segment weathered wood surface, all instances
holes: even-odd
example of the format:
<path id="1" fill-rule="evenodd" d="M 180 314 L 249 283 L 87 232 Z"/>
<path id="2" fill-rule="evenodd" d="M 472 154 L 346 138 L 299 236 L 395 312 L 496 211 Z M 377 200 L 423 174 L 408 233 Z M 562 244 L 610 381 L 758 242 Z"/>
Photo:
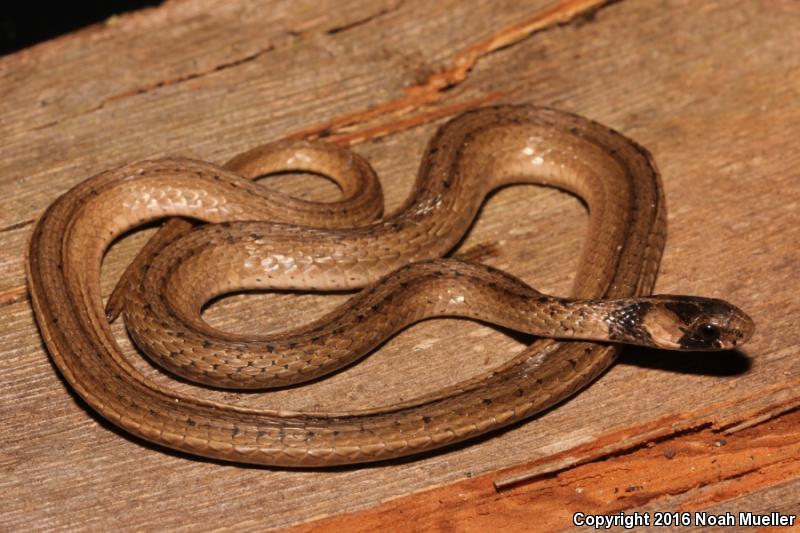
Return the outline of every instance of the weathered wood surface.
<path id="1" fill-rule="evenodd" d="M 754 427 L 733 435 L 721 435 L 709 429 L 695 431 L 646 446 L 624 455 L 582 465 L 560 473 L 556 477 L 540 479 L 497 494 L 493 482 L 497 475 L 493 473 L 393 500 L 360 512 L 335 516 L 292 528 L 296 532 L 325 529 L 350 532 L 393 531 L 404 528 L 411 520 L 418 530 L 450 530 L 473 531 L 519 530 L 523 524 L 536 531 L 567 530 L 575 513 L 616 514 L 650 513 L 651 519 L 658 513 L 705 513 L 717 515 L 731 513 L 738 520 L 739 512 L 798 514 L 800 506 L 800 464 L 797 460 L 800 412 L 771 421 L 767 428 Z M 691 524 L 677 530 L 692 531 L 702 523 L 692 517 Z M 756 531 L 752 528 L 737 528 L 730 531 Z"/>
<path id="2" fill-rule="evenodd" d="M 0 529 L 140 529 L 236 527 L 263 529 L 369 507 L 387 499 L 533 461 L 539 470 L 586 460 L 682 431 L 733 426 L 797 406 L 800 231 L 800 106 L 800 12 L 795 3 L 778 0 L 728 2 L 646 1 L 499 2 L 287 2 L 282 3 L 186 1 L 128 15 L 0 60 L 0 180 L 6 208 L 0 213 L 0 494 Z M 544 416 L 478 442 L 417 460 L 368 467 L 304 472 L 236 467 L 166 453 L 124 436 L 88 412 L 57 377 L 38 336 L 24 285 L 24 248 L 34 219 L 57 195 L 93 173 L 133 160 L 175 153 L 220 162 L 252 146 L 284 136 L 323 134 L 338 142 L 351 143 L 379 169 L 390 210 L 398 207 L 409 190 L 424 143 L 443 118 L 487 102 L 530 102 L 575 111 L 615 127 L 651 149 L 663 173 L 669 212 L 669 237 L 657 290 L 725 297 L 749 310 L 760 328 L 742 356 L 686 356 L 633 349 L 589 390 Z M 520 349 L 520 341 L 474 323 L 442 319 L 418 325 L 393 339 L 363 363 L 312 386 L 260 395 L 215 392 L 172 381 L 134 353 L 118 323 L 116 329 L 135 365 L 152 378 L 181 390 L 244 405 L 337 410 L 407 399 L 492 369 Z M 580 203 L 560 192 L 519 186 L 494 194 L 460 251 L 519 276 L 545 291 L 567 292 L 586 224 Z M 211 323 L 240 331 L 264 331 L 298 323 L 329 309 L 344 297 L 265 295 L 227 298 L 206 313 Z M 764 474 L 765 483 L 741 504 L 798 506 L 791 481 L 779 486 L 780 476 Z M 106 292 L 148 233 L 144 231 L 116 244 L 105 266 Z M 324 197 L 332 188 L 316 180 L 278 180 L 277 187 L 310 197 Z M 724 483 L 714 466 L 698 459 L 684 468 L 704 472 L 697 485 Z M 576 495 L 577 504 L 594 505 L 605 486 Z M 693 501 L 701 496 L 691 484 L 674 489 Z M 608 509 L 660 504 L 626 499 Z M 504 492 L 486 512 L 504 513 Z M 620 484 L 637 485 L 636 470 Z M 579 13 L 599 6 L 591 17 Z M 675 466 L 664 457 L 661 469 Z"/>

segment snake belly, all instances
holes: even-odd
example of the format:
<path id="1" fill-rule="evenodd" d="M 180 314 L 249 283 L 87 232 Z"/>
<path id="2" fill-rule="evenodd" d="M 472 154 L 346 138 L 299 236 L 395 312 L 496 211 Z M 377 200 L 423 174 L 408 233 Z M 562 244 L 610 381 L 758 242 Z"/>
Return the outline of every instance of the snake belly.
<path id="1" fill-rule="evenodd" d="M 518 183 L 536 183 L 569 191 L 586 201 L 590 224 L 571 294 L 579 298 L 626 298 L 651 293 L 666 234 L 665 209 L 658 171 L 646 149 L 601 124 L 565 112 L 529 106 L 497 106 L 467 112 L 442 126 L 427 146 L 412 195 L 396 213 L 357 228 L 315 228 L 279 222 L 289 219 L 278 201 L 240 175 L 210 164 L 186 159 L 164 159 L 131 164 L 91 177 L 56 200 L 39 220 L 32 235 L 28 259 L 28 273 L 34 311 L 50 355 L 68 383 L 94 410 L 121 428 L 148 441 L 199 456 L 236 462 L 279 466 L 308 467 L 370 462 L 414 454 L 468 439 L 534 415 L 582 389 L 614 362 L 619 346 L 540 339 L 494 371 L 405 403 L 349 412 L 312 413 L 244 408 L 177 393 L 148 380 L 126 360 L 109 327 L 100 292 L 100 268 L 103 255 L 114 238 L 140 224 L 163 217 L 184 216 L 210 222 L 180 239 L 177 254 L 190 250 L 187 273 L 220 260 L 224 271 L 234 270 L 237 287 L 338 289 L 363 287 L 410 262 L 441 257 L 455 246 L 467 230 L 487 194 L 498 187 Z M 260 257 L 272 258 L 269 280 L 249 258 L 254 240 L 261 241 Z M 231 274 L 210 275 L 209 294 L 224 292 L 231 283 Z"/>

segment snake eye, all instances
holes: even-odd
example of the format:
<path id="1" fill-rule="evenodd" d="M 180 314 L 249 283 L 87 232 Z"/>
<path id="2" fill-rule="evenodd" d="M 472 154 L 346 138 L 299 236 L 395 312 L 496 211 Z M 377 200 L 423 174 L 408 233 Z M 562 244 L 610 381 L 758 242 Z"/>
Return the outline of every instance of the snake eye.
<path id="1" fill-rule="evenodd" d="M 720 332 L 719 328 L 712 324 L 708 323 L 703 323 L 697 327 L 697 333 L 700 338 L 705 341 L 710 342 L 717 340 L 720 336 Z"/>

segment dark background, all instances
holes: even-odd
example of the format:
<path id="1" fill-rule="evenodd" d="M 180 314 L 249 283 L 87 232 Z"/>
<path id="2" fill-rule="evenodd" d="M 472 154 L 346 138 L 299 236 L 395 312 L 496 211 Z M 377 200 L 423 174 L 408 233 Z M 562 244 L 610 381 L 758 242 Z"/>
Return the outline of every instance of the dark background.
<path id="1" fill-rule="evenodd" d="M 9 2 L 0 11 L 0 55 L 4 55 L 52 38 L 104 20 L 113 15 L 146 7 L 159 5 L 162 0 L 79 0 L 72 2 Z"/>

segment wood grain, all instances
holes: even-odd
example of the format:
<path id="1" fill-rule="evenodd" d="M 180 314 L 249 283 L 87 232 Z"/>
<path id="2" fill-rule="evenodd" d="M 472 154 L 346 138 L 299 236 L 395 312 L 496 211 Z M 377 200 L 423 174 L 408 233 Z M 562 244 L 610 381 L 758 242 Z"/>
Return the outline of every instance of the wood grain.
<path id="1" fill-rule="evenodd" d="M 632 449 L 643 442 L 701 428 L 717 430 L 797 407 L 800 232 L 800 159 L 795 140 L 800 132 L 800 13 L 787 1 L 692 2 L 687 0 L 600 2 L 366 2 L 356 0 L 320 7 L 318 2 L 221 2 L 180 0 L 114 20 L 0 59 L 0 182 L 6 206 L 0 214 L 0 475 L 0 529 L 189 529 L 222 527 L 264 530 L 369 507 L 385 500 L 507 468 L 550 470 L 614 454 L 613 443 Z M 173 154 L 221 162 L 254 145 L 285 136 L 312 135 L 355 146 L 379 171 L 390 210 L 399 206 L 410 189 L 423 144 L 442 120 L 462 110 L 495 101 L 536 103 L 574 111 L 613 126 L 650 148 L 662 170 L 669 212 L 669 236 L 657 290 L 724 297 L 749 311 L 759 328 L 743 355 L 680 355 L 634 349 L 584 394 L 539 418 L 483 440 L 419 459 L 359 468 L 313 471 L 256 469 L 199 461 L 153 448 L 117 432 L 84 408 L 60 380 L 41 345 L 24 288 L 24 250 L 33 221 L 58 194 L 96 172 L 137 159 Z M 466 321 L 440 320 L 420 324 L 394 338 L 364 362 L 312 386 L 259 395 L 209 391 L 171 380 L 131 350 L 122 325 L 114 326 L 133 363 L 152 378 L 183 391 L 246 405 L 318 410 L 352 408 L 414 397 L 493 368 L 515 353 L 525 340 Z M 550 293 L 567 291 L 586 225 L 581 204 L 561 192 L 518 186 L 493 195 L 461 249 Z M 205 313 L 213 324 L 238 331 L 274 331 L 319 315 L 347 296 L 264 295 L 228 297 Z M 702 500 L 703 490 L 682 484 L 673 495 L 710 508 L 726 498 L 733 505 L 797 505 L 788 495 L 798 485 L 768 477 L 769 483 L 745 493 Z M 121 240 L 103 266 L 105 294 L 148 233 L 149 229 Z M 274 181 L 283 190 L 315 198 L 332 192 L 317 179 Z M 608 485 L 588 488 L 576 502 L 590 505 Z M 505 496 L 501 493 L 487 509 L 501 514 Z M 655 457 L 650 468 L 672 468 L 669 460 Z M 617 483 L 637 484 L 635 471 Z M 705 479 L 707 492 L 724 481 Z M 411 379 L 422 366 L 426 380 Z"/>
<path id="2" fill-rule="evenodd" d="M 356 532 L 405 530 L 412 519 L 416 530 L 448 530 L 473 531 L 520 530 L 530 525 L 537 531 L 561 530 L 572 524 L 572 515 L 579 512 L 597 514 L 663 512 L 668 513 L 703 512 L 716 514 L 745 512 L 768 513 L 776 510 L 785 514 L 797 513 L 800 497 L 797 491 L 800 464 L 796 459 L 800 413 L 794 413 L 763 428 L 753 428 L 731 437 L 724 437 L 709 429 L 694 431 L 667 440 L 651 443 L 627 454 L 588 464 L 499 493 L 495 489 L 493 483 L 494 473 L 390 501 L 361 512 L 336 516 L 292 528 L 293 532 L 324 530 Z M 679 529 L 684 532 L 696 529 L 688 526 Z M 574 531 L 587 531 L 576 527 Z"/>

